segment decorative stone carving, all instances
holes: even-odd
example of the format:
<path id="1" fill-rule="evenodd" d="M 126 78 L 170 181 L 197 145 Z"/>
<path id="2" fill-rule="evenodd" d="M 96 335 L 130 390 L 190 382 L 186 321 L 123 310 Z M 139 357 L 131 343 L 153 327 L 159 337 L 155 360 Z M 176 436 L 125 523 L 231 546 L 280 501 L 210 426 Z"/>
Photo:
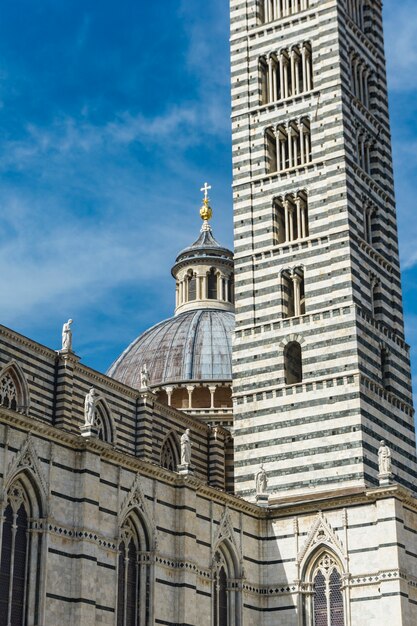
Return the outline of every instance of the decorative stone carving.
<path id="1" fill-rule="evenodd" d="M 262 464 L 259 471 L 257 472 L 255 476 L 256 492 L 257 495 L 265 494 L 267 489 L 268 480 L 266 472 Z"/>
<path id="2" fill-rule="evenodd" d="M 380 445 L 378 452 L 379 478 L 379 483 L 383 485 L 389 483 L 392 476 L 391 467 L 392 469 L 391 452 L 384 440 L 381 440 Z"/>
<path id="3" fill-rule="evenodd" d="M 21 471 L 26 470 L 30 471 L 35 478 L 37 484 L 41 489 L 43 497 L 46 499 L 48 492 L 48 482 L 43 472 L 39 458 L 33 444 L 32 436 L 29 433 L 20 450 L 9 465 L 4 482 L 4 486 L 6 491 Z"/>
<path id="4" fill-rule="evenodd" d="M 62 351 L 66 351 L 71 352 L 72 350 L 72 334 L 71 325 L 74 321 L 70 318 L 67 322 L 63 324 L 62 333 Z"/>
<path id="5" fill-rule="evenodd" d="M 262 463 L 260 469 L 255 475 L 256 500 L 257 504 L 261 506 L 268 506 L 268 497 L 267 490 L 268 480 L 266 472 Z"/>
<path id="6" fill-rule="evenodd" d="M 157 537 L 156 528 L 151 511 L 145 497 L 141 484 L 141 479 L 139 474 L 137 474 L 130 490 L 122 504 L 119 515 L 119 524 L 120 528 L 124 524 L 126 519 L 132 511 L 136 510 L 140 513 L 146 525 L 151 533 L 153 548 L 154 550 L 157 545 Z"/>
<path id="7" fill-rule="evenodd" d="M 227 541 L 228 545 L 233 548 L 238 561 L 242 564 L 242 548 L 234 530 L 233 525 L 228 507 L 226 506 L 216 533 L 213 537 L 212 544 L 212 552 L 214 557 L 220 545 L 225 541 Z"/>
<path id="8" fill-rule="evenodd" d="M 98 436 L 98 431 L 96 419 L 96 408 L 97 400 L 96 391 L 93 386 L 86 395 L 84 405 L 84 424 L 81 428 L 81 433 L 83 437 L 94 437 Z"/>
<path id="9" fill-rule="evenodd" d="M 191 447 L 192 445 L 189 434 L 190 434 L 190 429 L 187 428 L 185 432 L 181 437 L 181 465 L 190 465 L 191 461 Z"/>
<path id="10" fill-rule="evenodd" d="M 297 561 L 298 565 L 301 565 L 307 561 L 311 553 L 320 545 L 325 545 L 332 549 L 339 557 L 342 562 L 344 561 L 345 551 L 343 544 L 336 533 L 330 525 L 328 521 L 324 516 L 322 512 L 319 512 L 311 528 L 307 539 L 297 557 Z"/>

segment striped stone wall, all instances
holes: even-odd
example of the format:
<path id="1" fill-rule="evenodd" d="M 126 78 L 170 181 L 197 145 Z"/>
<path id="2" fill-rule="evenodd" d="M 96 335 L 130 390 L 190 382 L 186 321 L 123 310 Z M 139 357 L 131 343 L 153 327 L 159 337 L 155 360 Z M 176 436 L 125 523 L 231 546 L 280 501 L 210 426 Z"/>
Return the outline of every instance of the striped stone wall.
<path id="1" fill-rule="evenodd" d="M 411 488 L 417 479 L 409 355 L 404 339 L 384 53 L 380 1 L 370 2 L 360 29 L 350 17 L 344 0 L 310 0 L 307 9 L 262 25 L 258 0 L 231 0 L 232 116 L 236 300 L 236 332 L 234 350 L 235 443 L 236 492 L 248 498 L 254 498 L 254 475 L 262 461 L 268 474 L 270 491 L 284 495 L 330 488 L 377 484 L 377 452 L 381 438 L 393 449 L 393 470 L 398 481 Z M 312 46 L 313 89 L 283 100 L 262 105 L 259 60 L 305 42 Z M 269 174 L 265 130 L 308 117 L 311 130 L 311 162 Z M 302 191 L 307 195 L 309 235 L 303 239 L 277 244 L 274 200 Z M 305 314 L 286 319 L 282 273 L 299 268 L 304 272 Z M 285 384 L 283 351 L 290 341 L 301 343 L 303 380 L 293 385 Z M 369 101 L 365 107 L 352 93 L 351 55 L 358 56 L 370 71 Z M 357 135 L 363 132 L 372 144 L 368 174 L 358 163 Z M 366 236 L 364 210 L 372 206 L 372 237 Z"/>

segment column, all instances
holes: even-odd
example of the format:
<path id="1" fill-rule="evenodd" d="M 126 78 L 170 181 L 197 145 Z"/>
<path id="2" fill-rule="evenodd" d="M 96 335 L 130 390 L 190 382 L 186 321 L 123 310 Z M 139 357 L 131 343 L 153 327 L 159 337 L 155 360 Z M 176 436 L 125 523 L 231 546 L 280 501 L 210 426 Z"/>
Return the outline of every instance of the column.
<path id="1" fill-rule="evenodd" d="M 299 239 L 304 237 L 304 229 L 302 228 L 301 217 L 301 200 L 298 196 L 295 201 L 296 206 L 297 218 L 297 238 Z"/>
<path id="2" fill-rule="evenodd" d="M 285 242 L 287 242 L 290 240 L 289 233 L 289 206 L 289 202 L 286 200 L 284 200 L 283 205 L 284 209 L 285 221 Z"/>
<path id="3" fill-rule="evenodd" d="M 287 139 L 289 154 L 289 167 L 290 169 L 293 165 L 293 159 L 292 140 L 292 130 L 291 125 L 287 125 Z"/>
<path id="4" fill-rule="evenodd" d="M 293 134 L 293 151 L 294 167 L 297 167 L 298 163 L 298 145 L 299 135 L 297 135 L 294 131 Z"/>
<path id="5" fill-rule="evenodd" d="M 295 57 L 295 95 L 298 95 L 300 91 L 300 57 L 298 53 L 294 52 Z"/>
<path id="6" fill-rule="evenodd" d="M 307 214 L 307 208 L 305 204 L 303 202 L 301 210 L 301 226 L 302 238 L 304 238 L 308 236 L 307 223 L 307 217 L 306 212 Z"/>
<path id="7" fill-rule="evenodd" d="M 289 0 L 283 0 L 284 4 L 284 16 L 288 16 L 290 12 L 289 9 Z"/>
<path id="8" fill-rule="evenodd" d="M 302 49 L 302 72 L 303 88 L 302 86 L 303 91 L 307 91 L 307 71 L 306 58 L 307 52 L 305 44 L 303 44 Z"/>
<path id="9" fill-rule="evenodd" d="M 296 93 L 295 78 L 295 54 L 294 50 L 291 50 L 290 54 L 291 72 L 291 94 L 293 97 Z"/>
<path id="10" fill-rule="evenodd" d="M 312 70 L 311 57 L 310 50 L 307 50 L 306 57 L 306 75 L 307 89 L 309 92 L 312 88 Z"/>
<path id="11" fill-rule="evenodd" d="M 222 278 L 220 272 L 218 272 L 217 275 L 217 299 L 220 300 L 221 300 L 222 293 L 221 292 L 221 287 L 222 285 L 221 280 Z"/>
<path id="12" fill-rule="evenodd" d="M 268 101 L 269 103 L 274 102 L 273 83 L 273 60 L 271 56 L 269 56 L 268 61 Z"/>
<path id="13" fill-rule="evenodd" d="M 300 120 L 298 124 L 300 138 L 301 158 L 301 165 L 305 164 L 306 160 L 305 149 L 305 145 L 303 129 L 303 125 Z"/>
<path id="14" fill-rule="evenodd" d="M 284 56 L 282 52 L 279 55 L 279 62 L 280 82 L 280 93 L 279 95 L 280 99 L 284 99 L 285 97 L 284 75 Z"/>
<path id="15" fill-rule="evenodd" d="M 171 406 L 172 400 L 172 395 L 175 387 L 169 386 L 164 388 L 167 394 L 168 402 L 168 406 Z"/>
<path id="16" fill-rule="evenodd" d="M 289 237 L 290 241 L 294 241 L 295 237 L 294 236 L 294 211 L 292 207 L 289 210 Z"/>
<path id="17" fill-rule="evenodd" d="M 187 385 L 186 387 L 188 394 L 188 408 L 191 409 L 192 409 L 192 394 L 195 388 L 195 386 L 191 385 Z"/>
<path id="18" fill-rule="evenodd" d="M 279 129 L 275 129 L 276 144 L 277 164 L 277 172 L 281 171 L 281 169 L 283 169 L 282 165 L 281 160 L 280 131 Z"/>
<path id="19" fill-rule="evenodd" d="M 366 170 L 368 174 L 371 174 L 371 142 L 368 140 L 365 145 L 366 165 Z"/>
<path id="20" fill-rule="evenodd" d="M 202 299 L 207 299 L 207 273 L 205 273 L 202 279 Z"/>
<path id="21" fill-rule="evenodd" d="M 289 80 L 288 63 L 288 59 L 284 57 L 284 84 L 283 82 L 284 90 L 284 98 L 288 98 L 289 96 Z"/>
<path id="22" fill-rule="evenodd" d="M 310 135 L 309 130 L 304 128 L 303 133 L 303 134 L 305 141 L 305 162 L 308 163 L 311 161 L 311 152 Z"/>
<path id="23" fill-rule="evenodd" d="M 276 19 L 277 19 L 281 18 L 281 1 L 283 0 L 275 0 L 275 13 Z"/>
<path id="24" fill-rule="evenodd" d="M 301 292 L 300 287 L 301 279 L 298 275 L 294 273 L 292 276 L 294 292 L 294 314 L 296 317 L 300 316 L 301 312 Z"/>
<path id="25" fill-rule="evenodd" d="M 363 74 L 363 79 L 364 83 L 363 86 L 364 100 L 364 104 L 368 109 L 369 107 L 369 70 L 366 68 Z"/>
<path id="26" fill-rule="evenodd" d="M 202 300 L 201 299 L 201 285 L 200 276 L 197 274 L 195 278 L 196 278 L 196 301 Z"/>
<path id="27" fill-rule="evenodd" d="M 212 385 L 214 386 L 209 386 L 208 388 L 210 392 L 211 400 L 210 408 L 213 409 L 215 408 L 214 404 L 215 396 L 216 386 Z"/>
<path id="28" fill-rule="evenodd" d="M 360 64 L 358 68 L 358 97 L 361 102 L 364 103 L 363 81 L 363 73 L 364 69 L 362 64 Z"/>

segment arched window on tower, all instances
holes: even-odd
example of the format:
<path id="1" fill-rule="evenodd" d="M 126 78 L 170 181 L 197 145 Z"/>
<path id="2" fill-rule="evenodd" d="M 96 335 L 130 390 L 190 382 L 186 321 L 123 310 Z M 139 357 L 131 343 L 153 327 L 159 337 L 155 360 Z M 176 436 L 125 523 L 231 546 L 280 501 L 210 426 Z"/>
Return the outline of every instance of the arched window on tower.
<path id="1" fill-rule="evenodd" d="M 303 268 L 295 268 L 294 270 L 290 270 L 282 272 L 282 292 L 283 318 L 296 317 L 305 314 L 305 296 L 304 273 Z"/>
<path id="2" fill-rule="evenodd" d="M 208 274 L 207 279 L 208 299 L 217 299 L 218 296 L 217 291 L 217 277 L 216 273 L 214 269 L 211 269 L 209 273 Z"/>
<path id="3" fill-rule="evenodd" d="M 284 370 L 285 384 L 288 385 L 296 384 L 302 382 L 303 375 L 302 372 L 302 351 L 301 346 L 297 341 L 292 341 L 285 346 L 284 351 Z"/>
<path id="4" fill-rule="evenodd" d="M 149 548 L 146 531 L 136 515 L 131 515 L 123 524 L 120 535 L 118 566 L 117 605 L 117 626 L 147 626 L 149 622 L 149 565 L 145 558 L 145 553 Z"/>
<path id="5" fill-rule="evenodd" d="M 39 569 L 39 556 L 41 552 L 42 533 L 32 533 L 31 520 L 36 520 L 42 517 L 38 498 L 25 474 L 20 476 L 7 491 L 7 495 L 3 505 L 0 509 L 0 518 L 2 522 L 0 530 L 1 543 L 0 566 L 0 624 L 9 626 L 26 626 L 30 615 L 30 623 L 38 623 Z M 25 487 L 26 482 L 29 488 L 29 492 Z"/>
<path id="6" fill-rule="evenodd" d="M 304 607 L 304 626 L 345 626 L 344 613 L 344 606 L 342 586 L 341 568 L 334 557 L 328 552 L 323 552 L 314 563 L 309 573 L 308 578 L 311 582 L 313 586 L 313 595 L 309 594 L 305 596 Z"/>

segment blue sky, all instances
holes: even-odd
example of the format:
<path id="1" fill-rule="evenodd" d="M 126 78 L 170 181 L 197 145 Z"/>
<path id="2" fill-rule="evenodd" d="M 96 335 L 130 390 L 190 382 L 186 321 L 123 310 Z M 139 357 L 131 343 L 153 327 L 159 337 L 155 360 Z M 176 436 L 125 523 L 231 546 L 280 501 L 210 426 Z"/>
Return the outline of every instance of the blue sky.
<path id="1" fill-rule="evenodd" d="M 59 349 L 62 321 L 74 317 L 74 347 L 85 363 L 103 371 L 134 337 L 154 323 L 172 314 L 175 288 L 169 271 L 177 252 L 196 238 L 199 228 L 200 185 L 207 180 L 213 185 L 214 229 L 222 243 L 232 246 L 231 168 L 228 27 L 228 3 L 224 0 L 210 0 L 201 12 L 201 0 L 165 0 L 161 3 L 101 0 L 2 0 L 0 27 L 0 291 L 0 322 L 48 346 Z M 417 12 L 416 0 L 385 0 L 387 51 L 401 249 L 408 340 L 414 347 L 414 362 L 417 369 L 417 227 L 415 192 L 417 173 Z"/>

